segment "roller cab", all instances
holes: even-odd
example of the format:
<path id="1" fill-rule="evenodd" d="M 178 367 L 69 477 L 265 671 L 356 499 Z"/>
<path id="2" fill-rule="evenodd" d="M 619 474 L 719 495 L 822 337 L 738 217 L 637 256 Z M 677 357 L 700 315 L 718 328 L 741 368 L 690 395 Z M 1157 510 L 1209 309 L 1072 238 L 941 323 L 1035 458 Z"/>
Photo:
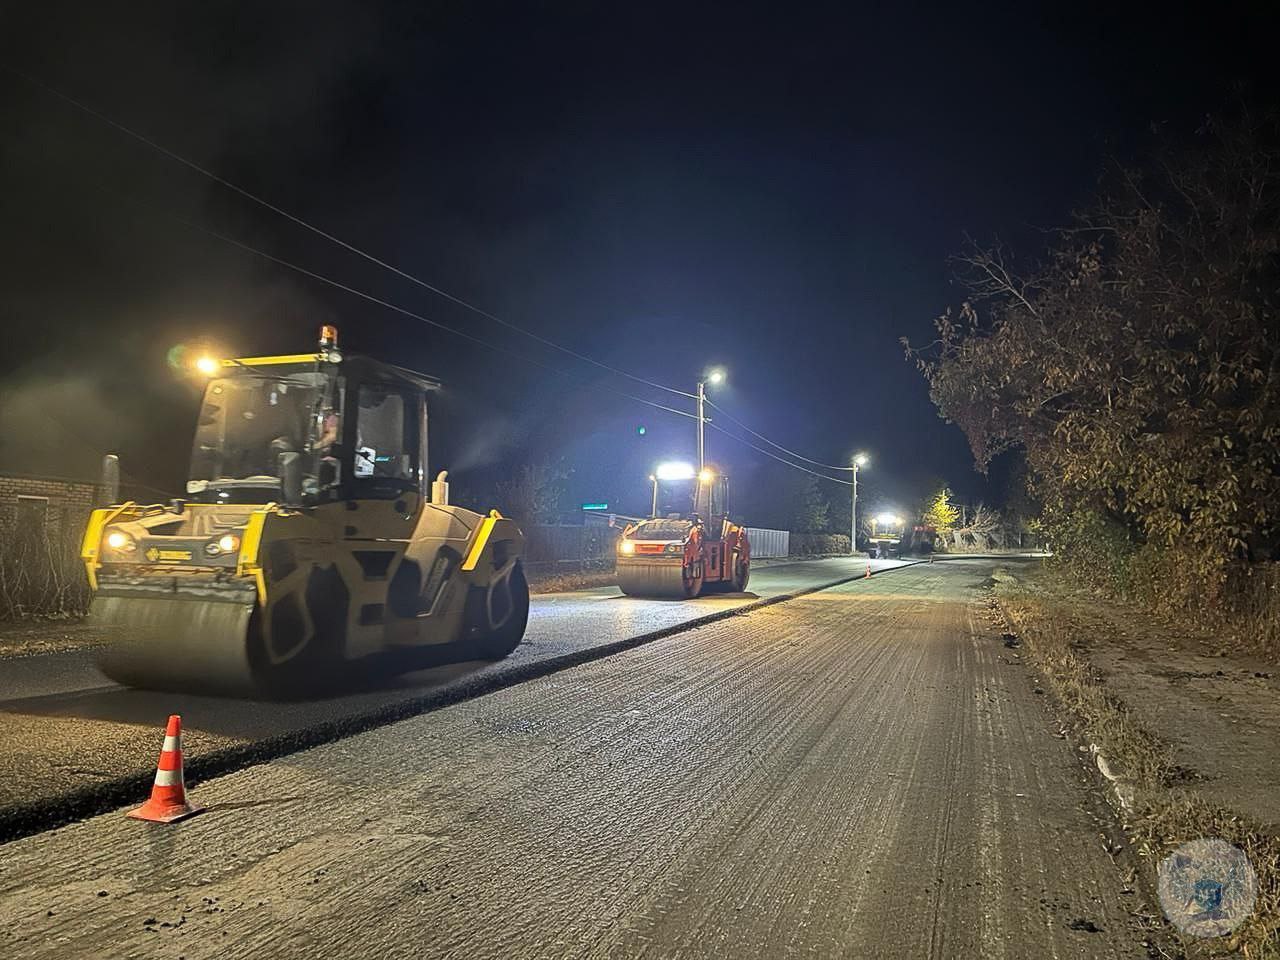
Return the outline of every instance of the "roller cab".
<path id="1" fill-rule="evenodd" d="M 619 586 L 626 595 L 641 597 L 692 599 L 705 592 L 742 592 L 746 589 L 750 573 L 750 546 L 746 529 L 730 521 L 728 507 L 728 478 L 711 467 L 698 472 L 683 464 L 663 464 L 652 477 L 652 516 L 626 526 L 616 548 Z"/>
<path id="2" fill-rule="evenodd" d="M 432 648 L 451 659 L 501 658 L 511 652 L 524 634 L 530 600 L 521 565 L 524 538 L 514 523 L 492 510 L 487 516 L 449 504 L 445 473 L 432 485 L 427 478 L 428 396 L 439 384 L 418 374 L 364 357 L 342 357 L 327 330 L 315 354 L 222 360 L 210 374 L 196 426 L 186 498 L 152 506 L 127 502 L 93 512 L 81 549 L 94 596 L 89 616 L 112 631 L 99 665 L 110 678 L 134 686 L 241 695 L 284 696 L 340 688 L 364 666 L 414 665 L 413 652 Z"/>

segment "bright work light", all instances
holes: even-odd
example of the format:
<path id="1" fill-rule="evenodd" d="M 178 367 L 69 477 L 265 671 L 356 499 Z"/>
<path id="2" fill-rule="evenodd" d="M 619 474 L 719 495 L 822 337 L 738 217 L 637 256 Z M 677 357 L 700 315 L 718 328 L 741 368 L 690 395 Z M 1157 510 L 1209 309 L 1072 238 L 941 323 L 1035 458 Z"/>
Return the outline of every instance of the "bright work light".
<path id="1" fill-rule="evenodd" d="M 656 477 L 660 480 L 688 480 L 696 477 L 697 473 L 692 465 L 684 462 L 667 462 L 659 465 L 656 470 Z"/>

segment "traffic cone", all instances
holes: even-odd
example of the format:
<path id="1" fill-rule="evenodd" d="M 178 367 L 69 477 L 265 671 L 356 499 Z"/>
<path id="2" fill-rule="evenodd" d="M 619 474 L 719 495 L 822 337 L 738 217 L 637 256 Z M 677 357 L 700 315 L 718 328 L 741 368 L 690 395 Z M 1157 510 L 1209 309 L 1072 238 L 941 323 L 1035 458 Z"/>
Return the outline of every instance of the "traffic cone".
<path id="1" fill-rule="evenodd" d="M 185 790 L 181 736 L 181 718 L 177 715 L 171 715 L 168 720 L 164 742 L 159 758 L 156 775 L 150 799 L 141 806 L 128 812 L 127 816 L 145 821 L 168 823 L 184 819 L 200 812 L 203 808 L 193 806 L 187 802 Z"/>
<path id="2" fill-rule="evenodd" d="M 872 574 L 872 570 L 870 561 L 868 558 L 866 573 L 863 579 L 871 578 Z"/>

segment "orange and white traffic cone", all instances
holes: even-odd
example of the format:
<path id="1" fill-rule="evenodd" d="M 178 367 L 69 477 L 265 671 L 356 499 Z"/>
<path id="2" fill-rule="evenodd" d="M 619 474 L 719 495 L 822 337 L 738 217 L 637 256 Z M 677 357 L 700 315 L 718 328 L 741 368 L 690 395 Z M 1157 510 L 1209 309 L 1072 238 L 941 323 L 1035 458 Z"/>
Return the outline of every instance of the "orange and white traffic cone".
<path id="1" fill-rule="evenodd" d="M 177 715 L 171 715 L 168 720 L 165 737 L 150 798 L 145 804 L 128 812 L 127 816 L 145 821 L 168 823 L 180 820 L 200 812 L 203 808 L 194 806 L 187 802 L 185 790 L 181 736 L 181 718 Z"/>

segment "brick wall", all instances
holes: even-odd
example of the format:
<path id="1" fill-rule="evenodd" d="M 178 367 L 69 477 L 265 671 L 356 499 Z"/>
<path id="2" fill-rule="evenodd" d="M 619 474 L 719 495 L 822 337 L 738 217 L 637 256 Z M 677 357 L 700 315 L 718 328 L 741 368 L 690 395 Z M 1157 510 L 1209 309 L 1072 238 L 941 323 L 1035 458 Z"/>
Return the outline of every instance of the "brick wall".
<path id="1" fill-rule="evenodd" d="M 0 474 L 0 500 L 10 500 L 20 495 L 49 497 L 60 502 L 90 508 L 95 504 L 97 484 L 81 480 L 13 474 Z"/>
<path id="2" fill-rule="evenodd" d="M 47 616 L 73 616 L 83 614 L 88 601 L 87 583 L 78 557 L 80 541 L 90 510 L 98 503 L 97 484 L 71 479 L 8 474 L 0 476 L 0 620 Z"/>

